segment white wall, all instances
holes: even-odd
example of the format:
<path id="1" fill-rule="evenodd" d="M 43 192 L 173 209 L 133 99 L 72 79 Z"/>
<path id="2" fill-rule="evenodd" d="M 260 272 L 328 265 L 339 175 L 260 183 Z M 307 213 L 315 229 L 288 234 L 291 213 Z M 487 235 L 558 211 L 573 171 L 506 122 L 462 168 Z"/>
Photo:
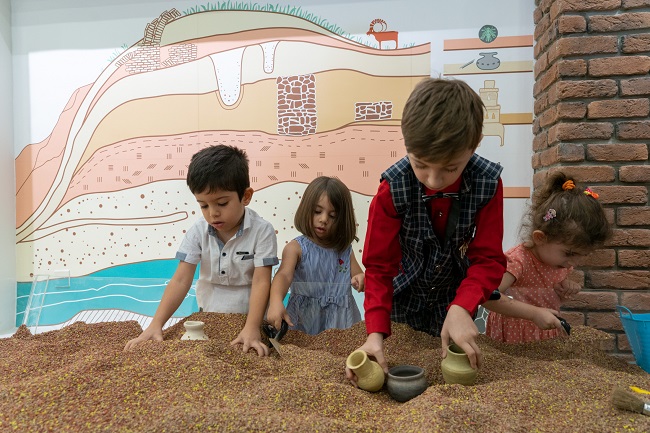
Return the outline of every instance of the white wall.
<path id="1" fill-rule="evenodd" d="M 15 249 L 15 181 L 13 137 L 13 96 L 12 65 L 11 4 L 10 0 L 0 0 L 0 167 L 0 231 L 0 334 L 11 331 L 15 328 L 16 312 L 16 282 Z"/>

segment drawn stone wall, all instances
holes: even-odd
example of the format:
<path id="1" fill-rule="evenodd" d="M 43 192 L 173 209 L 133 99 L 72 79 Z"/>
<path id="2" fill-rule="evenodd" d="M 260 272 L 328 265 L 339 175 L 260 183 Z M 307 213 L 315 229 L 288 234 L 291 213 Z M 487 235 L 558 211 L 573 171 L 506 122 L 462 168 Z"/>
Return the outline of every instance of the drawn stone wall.
<path id="1" fill-rule="evenodd" d="M 315 90 L 316 90 L 315 76 L 312 74 L 308 74 L 277 78 L 278 108 L 278 134 L 283 135 L 302 136 L 316 133 L 317 120 Z"/>

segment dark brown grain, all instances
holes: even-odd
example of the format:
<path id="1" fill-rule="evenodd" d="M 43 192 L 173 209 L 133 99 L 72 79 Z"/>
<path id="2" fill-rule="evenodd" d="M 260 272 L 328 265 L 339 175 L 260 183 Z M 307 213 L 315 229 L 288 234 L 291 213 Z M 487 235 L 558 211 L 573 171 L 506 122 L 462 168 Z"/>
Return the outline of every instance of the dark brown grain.
<path id="1" fill-rule="evenodd" d="M 405 403 L 396 403 L 385 390 L 372 394 L 351 386 L 344 378 L 345 358 L 365 340 L 365 328 L 362 322 L 347 330 L 330 330 L 315 336 L 289 331 L 282 341 L 284 355 L 262 358 L 229 345 L 243 326 L 245 316 L 197 312 L 187 319 L 204 321 L 209 341 L 181 341 L 182 322 L 164 331 L 164 342 L 147 342 L 124 354 L 123 345 L 142 331 L 136 321 L 92 324 L 77 323 L 61 330 L 35 335 L 22 326 L 13 337 L 0 340 L 0 431 L 42 432 L 171 432 L 244 431 L 431 432 L 498 431 L 502 432 L 627 431 L 650 431 L 650 417 L 613 408 L 609 398 L 616 385 L 650 388 L 650 376 L 642 370 L 610 356 L 600 349 L 609 335 L 588 327 L 575 327 L 570 338 L 518 345 L 498 344 L 481 335 L 479 342 L 485 358 L 475 386 L 444 385 L 440 368 L 440 340 L 395 323 L 392 336 L 386 342 L 386 354 L 390 365 L 412 364 L 424 367 L 430 387 L 421 395 Z"/>

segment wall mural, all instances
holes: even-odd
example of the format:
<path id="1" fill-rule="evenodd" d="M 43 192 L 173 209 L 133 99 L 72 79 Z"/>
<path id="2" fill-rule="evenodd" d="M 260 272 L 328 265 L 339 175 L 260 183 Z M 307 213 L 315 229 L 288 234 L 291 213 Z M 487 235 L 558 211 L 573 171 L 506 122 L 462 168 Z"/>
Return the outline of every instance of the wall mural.
<path id="1" fill-rule="evenodd" d="M 29 324 L 58 327 L 70 321 L 138 319 L 146 327 L 146 318 L 154 312 L 166 282 L 175 270 L 174 256 L 186 230 L 201 214 L 184 180 L 191 155 L 209 145 L 226 144 L 244 148 L 249 156 L 254 196 L 251 206 L 272 223 L 277 230 L 279 252 L 297 233 L 293 227 L 293 215 L 306 184 L 319 175 L 337 176 L 352 189 L 359 226 L 358 255 L 362 251 L 368 205 L 377 188 L 380 173 L 404 154 L 399 118 L 410 91 L 420 80 L 432 74 L 431 43 L 415 44 L 381 18 L 371 18 L 367 35 L 353 36 L 298 8 L 277 10 L 255 4 L 240 10 L 167 10 L 145 25 L 143 38 L 118 52 L 94 82 L 76 89 L 51 133 L 44 141 L 26 146 L 16 159 L 16 240 L 18 263 L 18 325 L 29 317 Z M 523 125 L 530 129 L 532 113 L 505 112 L 498 100 L 508 82 L 495 73 L 532 73 L 532 59 L 500 61 L 501 53 L 515 47 L 532 47 L 532 36 L 501 36 L 494 25 L 485 25 L 477 38 L 445 40 L 441 57 L 445 76 L 475 75 L 481 82 L 477 90 L 487 106 L 484 133 L 498 140 L 486 156 L 498 161 L 508 145 L 509 125 Z M 504 180 L 506 197 L 525 198 L 529 195 L 528 180 L 508 183 Z M 195 306 L 192 290 L 176 316 L 187 316 Z M 462 56 L 472 61 L 446 63 Z"/>

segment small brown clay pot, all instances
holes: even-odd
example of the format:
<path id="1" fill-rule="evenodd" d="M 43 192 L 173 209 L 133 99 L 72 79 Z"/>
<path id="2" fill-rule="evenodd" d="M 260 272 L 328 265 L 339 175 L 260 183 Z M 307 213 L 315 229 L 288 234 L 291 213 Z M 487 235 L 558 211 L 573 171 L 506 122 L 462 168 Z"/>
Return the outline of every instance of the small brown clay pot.
<path id="1" fill-rule="evenodd" d="M 378 363 L 369 359 L 366 352 L 362 350 L 356 350 L 347 357 L 346 366 L 356 374 L 358 387 L 367 391 L 374 392 L 380 390 L 383 386 L 385 379 L 384 371 Z"/>

